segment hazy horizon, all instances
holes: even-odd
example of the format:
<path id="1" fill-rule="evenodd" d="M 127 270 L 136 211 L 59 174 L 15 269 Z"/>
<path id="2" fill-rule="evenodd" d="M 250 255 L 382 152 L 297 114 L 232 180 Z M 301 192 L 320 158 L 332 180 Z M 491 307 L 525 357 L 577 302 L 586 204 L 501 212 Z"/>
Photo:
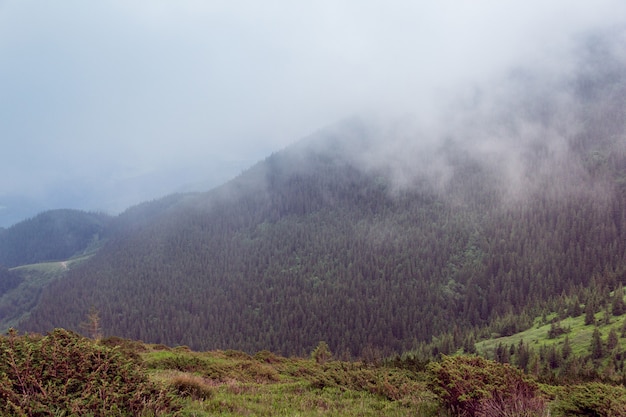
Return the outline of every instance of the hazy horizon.
<path id="1" fill-rule="evenodd" d="M 428 3 L 403 1 L 388 3 L 345 1 L 298 5 L 283 1 L 196 2 L 108 1 L 89 3 L 74 1 L 59 3 L 0 0 L 0 131 L 4 140 L 4 161 L 0 173 L 0 227 L 6 227 L 46 209 L 69 208 L 117 213 L 132 205 L 179 191 L 201 191 L 220 185 L 261 159 L 314 132 L 353 115 L 375 118 L 409 114 L 426 130 L 441 122 L 440 113 L 450 98 L 499 80 L 506 72 L 519 67 L 537 69 L 546 74 L 568 74 L 578 39 L 588 32 L 625 23 L 626 3 L 615 1 L 584 2 L 494 1 Z M 401 143 L 410 150 L 419 138 L 410 137 Z"/>

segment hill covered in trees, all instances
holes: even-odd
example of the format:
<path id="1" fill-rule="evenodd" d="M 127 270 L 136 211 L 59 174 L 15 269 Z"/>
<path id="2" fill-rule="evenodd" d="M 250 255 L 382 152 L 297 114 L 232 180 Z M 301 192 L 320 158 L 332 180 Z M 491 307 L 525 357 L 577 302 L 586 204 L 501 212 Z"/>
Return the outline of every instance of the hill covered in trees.
<path id="1" fill-rule="evenodd" d="M 66 259 L 88 248 L 90 244 L 96 245 L 100 239 L 104 237 L 104 232 L 110 219 L 107 215 L 96 213 L 89 213 L 77 210 L 62 209 L 46 211 L 30 219 L 18 223 L 7 229 L 0 230 L 0 264 L 10 267 L 41 262 Z"/>
<path id="2" fill-rule="evenodd" d="M 6 267 L 0 266 L 0 297 L 10 290 L 16 287 L 21 283 L 22 279 L 16 274 L 7 269 Z"/>
<path id="3" fill-rule="evenodd" d="M 581 47 L 575 71 L 557 75 L 518 70 L 498 80 L 498 87 L 484 86 L 448 108 L 437 128 L 425 128 L 409 118 L 378 124 L 356 118 L 319 132 L 267 158 L 225 185 L 205 193 L 175 195 L 132 208 L 107 224 L 107 241 L 95 255 L 46 287 L 35 310 L 18 325 L 21 330 L 44 332 L 57 326 L 78 330 L 92 306 L 100 312 L 104 333 L 170 345 L 184 344 L 196 349 L 238 349 L 251 352 L 267 349 L 283 354 L 304 354 L 324 339 L 339 357 L 363 356 L 374 350 L 390 353 L 414 349 L 444 334 L 452 335 L 452 348 L 461 345 L 469 330 L 491 327 L 504 336 L 528 326 L 527 318 L 558 297 L 584 297 L 587 289 L 612 290 L 626 281 L 626 141 L 625 130 L 626 65 L 621 48 L 607 36 L 589 37 Z"/>

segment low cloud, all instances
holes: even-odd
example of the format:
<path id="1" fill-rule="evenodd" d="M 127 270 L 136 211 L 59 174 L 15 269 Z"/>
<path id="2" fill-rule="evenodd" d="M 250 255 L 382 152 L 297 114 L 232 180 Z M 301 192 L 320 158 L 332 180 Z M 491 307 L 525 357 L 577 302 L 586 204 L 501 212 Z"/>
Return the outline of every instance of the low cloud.
<path id="1" fill-rule="evenodd" d="M 503 202 L 516 203 L 539 191 L 553 198 L 583 194 L 600 200 L 605 193 L 605 183 L 590 178 L 588 158 L 596 154 L 600 159 L 614 152 L 623 152 L 619 148 L 626 140 L 623 120 L 626 64 L 624 42 L 626 26 L 578 35 L 560 67 L 519 66 L 502 72 L 491 80 L 470 84 L 469 88 L 448 96 L 447 102 L 442 102 L 426 116 L 408 114 L 401 118 L 366 118 L 360 127 L 333 133 L 337 136 L 355 136 L 347 141 L 346 152 L 351 153 L 352 162 L 366 171 L 385 173 L 390 179 L 393 192 L 397 192 L 426 183 L 436 191 L 443 192 L 454 187 L 454 182 L 464 164 L 475 163 L 492 176 L 496 183 L 484 185 L 498 187 Z"/>
<path id="2" fill-rule="evenodd" d="M 446 104 L 465 86 L 490 82 L 506 69 L 522 65 L 548 73 L 570 72 L 574 35 L 596 28 L 616 26 L 626 20 L 626 3 L 617 0 L 583 1 L 444 1 L 431 3 L 400 1 L 390 3 L 325 0 L 305 5 L 284 1 L 174 2 L 122 1 L 44 3 L 26 0 L 0 2 L 0 93 L 0 134 L 4 139 L 3 154 L 11 156 L 0 172 L 0 196 L 18 192 L 28 195 L 71 188 L 74 181 L 82 180 L 90 183 L 89 209 L 109 209 L 110 194 L 102 192 L 113 179 L 131 171 L 150 182 L 166 173 L 174 178 L 159 188 L 154 182 L 141 187 L 163 195 L 188 183 L 185 166 L 201 166 L 203 157 L 224 167 L 222 179 L 240 173 L 240 164 L 227 161 L 256 161 L 321 128 L 353 114 L 390 118 L 406 113 L 416 115 L 418 131 L 399 140 L 398 147 L 417 152 L 430 145 L 429 138 L 444 134 L 437 118 Z M 398 159 L 397 182 L 410 181 L 406 174 L 415 162 Z M 212 170 L 194 170 L 192 183 L 212 183 Z M 444 163 L 430 161 L 438 179 L 450 176 Z M 132 193 L 118 198 L 129 201 L 145 196 Z M 79 204 L 75 196 L 67 199 L 68 208 Z M 488 113 L 493 102 L 478 103 Z M 528 132 L 540 127 L 518 126 Z M 391 159 L 397 154 L 391 149 L 385 150 Z"/>

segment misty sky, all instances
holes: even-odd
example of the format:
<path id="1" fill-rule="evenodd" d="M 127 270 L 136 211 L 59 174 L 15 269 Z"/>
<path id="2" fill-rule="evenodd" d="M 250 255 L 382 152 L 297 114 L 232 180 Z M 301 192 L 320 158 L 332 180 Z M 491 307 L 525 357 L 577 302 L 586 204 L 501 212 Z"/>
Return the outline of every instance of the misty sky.
<path id="1" fill-rule="evenodd" d="M 66 207 L 117 213 L 134 204 L 181 190 L 204 190 L 227 181 L 255 162 L 318 129 L 354 115 L 387 115 L 413 113 L 425 121 L 433 116 L 442 98 L 473 82 L 485 82 L 508 68 L 519 65 L 566 69 L 573 37 L 578 33 L 626 21 L 626 3 L 622 0 L 568 1 L 498 1 L 494 0 L 392 1 L 323 0 L 307 2 L 271 0 L 259 1 L 128 0 L 112 1 L 58 1 L 0 0 L 0 136 L 2 145 L 0 171 L 0 227 L 45 209 Z"/>

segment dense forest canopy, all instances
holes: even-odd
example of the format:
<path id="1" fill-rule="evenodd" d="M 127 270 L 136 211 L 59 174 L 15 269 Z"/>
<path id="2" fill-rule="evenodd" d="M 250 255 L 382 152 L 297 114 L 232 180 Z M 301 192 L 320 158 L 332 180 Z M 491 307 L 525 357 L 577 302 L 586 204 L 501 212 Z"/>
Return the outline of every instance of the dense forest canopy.
<path id="1" fill-rule="evenodd" d="M 13 273 L 4 266 L 0 265 L 0 296 L 12 289 L 18 286 L 22 280 L 17 274 Z"/>
<path id="2" fill-rule="evenodd" d="M 355 118 L 321 131 L 265 159 L 226 185 L 205 193 L 176 195 L 135 207 L 111 221 L 107 244 L 93 257 L 48 286 L 35 310 L 20 325 L 21 330 L 42 332 L 60 326 L 78 330 L 91 306 L 100 311 L 104 333 L 172 345 L 185 344 L 197 349 L 234 348 L 252 352 L 267 349 L 285 354 L 304 354 L 324 339 L 337 354 L 354 357 L 373 347 L 388 352 L 408 350 L 443 333 L 484 326 L 508 314 L 520 314 L 562 294 L 573 294 L 592 284 L 613 287 L 626 282 L 626 63 L 623 48 L 610 34 L 586 38 L 573 71 L 566 73 L 537 73 L 520 68 L 448 106 L 437 129 L 419 126 L 409 117 L 379 124 Z"/>

